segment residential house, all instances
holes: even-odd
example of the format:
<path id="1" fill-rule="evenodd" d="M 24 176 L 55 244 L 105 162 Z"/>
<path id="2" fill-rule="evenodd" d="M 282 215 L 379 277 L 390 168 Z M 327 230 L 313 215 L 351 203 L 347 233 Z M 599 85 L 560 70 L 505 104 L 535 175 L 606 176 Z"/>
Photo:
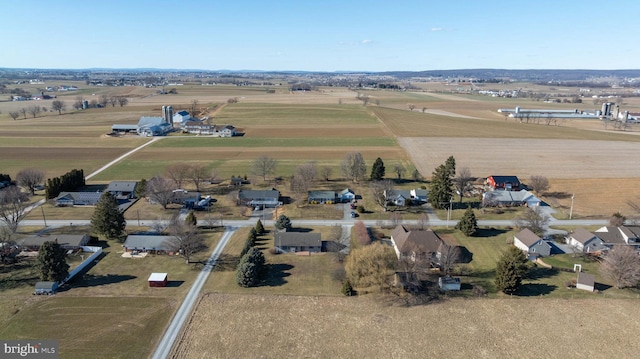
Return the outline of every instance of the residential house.
<path id="1" fill-rule="evenodd" d="M 115 198 L 122 199 L 131 199 L 135 198 L 135 192 L 137 185 L 137 181 L 113 181 L 108 184 L 106 191 L 112 194 Z"/>
<path id="2" fill-rule="evenodd" d="M 60 207 L 67 206 L 95 206 L 102 196 L 102 192 L 61 192 L 58 197 L 54 198 L 55 205 Z"/>
<path id="3" fill-rule="evenodd" d="M 338 193 L 339 198 L 342 203 L 346 203 L 355 201 L 356 197 L 354 191 L 348 188 L 345 189 Z"/>
<path id="4" fill-rule="evenodd" d="M 90 240 L 89 234 L 78 235 L 63 234 L 59 235 L 34 235 L 28 236 L 17 241 L 18 245 L 29 250 L 38 250 L 42 246 L 44 242 L 57 242 L 60 246 L 62 248 L 66 250 L 75 250 L 87 245 Z"/>
<path id="5" fill-rule="evenodd" d="M 333 204 L 338 202 L 338 194 L 334 191 L 315 190 L 313 191 L 308 191 L 308 204 Z"/>
<path id="6" fill-rule="evenodd" d="M 234 137 L 237 133 L 235 127 L 230 125 L 214 125 L 206 124 L 200 121 L 188 121 L 182 124 L 182 128 L 184 132 L 200 135 L 205 135 L 217 137 Z"/>
<path id="7" fill-rule="evenodd" d="M 385 190 L 384 195 L 388 202 L 396 206 L 405 206 L 411 204 L 411 194 L 409 190 L 396 190 L 390 191 L 390 193 Z"/>
<path id="8" fill-rule="evenodd" d="M 310 253 L 321 252 L 322 244 L 320 233 L 289 232 L 276 232 L 275 235 L 274 242 L 275 250 L 280 253 L 310 252 Z"/>
<path id="9" fill-rule="evenodd" d="M 583 272 L 579 272 L 578 275 L 576 283 L 576 288 L 588 291 L 593 292 L 595 288 L 595 276 L 591 274 L 588 274 Z"/>
<path id="10" fill-rule="evenodd" d="M 630 245 L 640 249 L 640 227 L 634 226 L 618 226 L 620 227 L 612 226 L 605 226 L 596 230 L 593 234 L 600 238 L 609 249 L 616 245 Z"/>
<path id="11" fill-rule="evenodd" d="M 500 190 L 498 191 L 492 191 L 484 192 L 482 196 L 482 202 L 483 206 L 488 207 L 498 206 L 503 207 L 522 206 L 533 207 L 541 205 L 541 200 L 536 197 L 530 192 L 526 190 L 514 191 L 504 191 Z"/>
<path id="12" fill-rule="evenodd" d="M 216 135 L 219 137 L 231 137 L 236 136 L 237 132 L 237 131 L 235 127 L 230 125 L 216 125 L 215 127 L 215 131 L 214 135 Z"/>
<path id="13" fill-rule="evenodd" d="M 494 175 L 487 178 L 486 183 L 491 190 L 521 191 L 521 184 L 517 176 L 498 176 Z"/>
<path id="14" fill-rule="evenodd" d="M 174 114 L 172 118 L 173 119 L 173 123 L 179 126 L 187 121 L 191 119 L 190 113 L 187 111 L 183 110 Z"/>
<path id="15" fill-rule="evenodd" d="M 186 208 L 192 208 L 202 200 L 201 192 L 190 192 L 186 190 L 182 189 L 173 190 L 172 196 L 170 200 L 170 203 L 183 205 Z"/>
<path id="16" fill-rule="evenodd" d="M 539 237 L 534 233 L 530 230 L 525 228 L 514 236 L 514 245 L 518 248 L 526 252 L 529 258 L 532 259 L 539 257 L 549 256 L 551 252 L 551 247 L 546 241 Z"/>
<path id="17" fill-rule="evenodd" d="M 237 205 L 254 206 L 263 206 L 269 208 L 273 208 L 283 203 L 279 201 L 280 196 L 280 192 L 274 188 L 270 190 L 239 190 L 237 198 Z"/>
<path id="18" fill-rule="evenodd" d="M 174 242 L 178 240 L 174 236 L 156 235 L 128 235 L 123 245 L 125 252 L 131 252 L 135 251 L 140 252 L 163 253 L 173 254 Z"/>
<path id="19" fill-rule="evenodd" d="M 605 242 L 595 234 L 588 231 L 583 228 L 577 228 L 565 238 L 566 243 L 574 247 L 576 250 L 588 253 L 596 252 L 606 250 Z"/>
<path id="20" fill-rule="evenodd" d="M 415 202 L 422 203 L 426 203 L 428 200 L 428 190 L 426 189 L 413 189 L 410 191 L 411 199 Z"/>
<path id="21" fill-rule="evenodd" d="M 395 252 L 399 260 L 407 259 L 413 262 L 420 260 L 426 260 L 432 263 L 437 263 L 441 257 L 442 247 L 446 245 L 438 235 L 430 229 L 426 230 L 417 230 L 411 231 L 399 224 L 391 233 L 391 241 Z"/>

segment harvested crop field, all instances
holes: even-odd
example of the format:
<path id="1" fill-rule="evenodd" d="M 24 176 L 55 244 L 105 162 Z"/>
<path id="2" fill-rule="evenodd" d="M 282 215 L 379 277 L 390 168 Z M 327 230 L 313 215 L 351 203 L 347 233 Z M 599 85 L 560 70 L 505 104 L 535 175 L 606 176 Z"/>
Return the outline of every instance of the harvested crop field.
<path id="1" fill-rule="evenodd" d="M 413 162 L 423 175 L 429 176 L 437 166 L 445 162 L 448 157 L 453 155 L 458 167 L 468 166 L 474 176 L 481 177 L 492 175 L 514 175 L 528 178 L 532 175 L 541 175 L 551 178 L 625 178 L 640 177 L 640 167 L 636 166 L 638 145 L 632 142 L 610 141 L 536 139 L 440 138 L 398 138 L 399 142 L 411 158 Z"/>
<path id="2" fill-rule="evenodd" d="M 529 298 L 483 300 L 451 300 L 441 303 L 406 308 L 375 302 L 373 297 L 321 297 L 209 294 L 202 297 L 173 354 L 172 358 L 281 358 L 438 358 L 634 358 L 640 351 L 640 343 L 632 337 L 640 330 L 640 323 L 635 301 L 606 299 L 560 300 Z M 599 308 L 592 311 L 584 308 Z"/>

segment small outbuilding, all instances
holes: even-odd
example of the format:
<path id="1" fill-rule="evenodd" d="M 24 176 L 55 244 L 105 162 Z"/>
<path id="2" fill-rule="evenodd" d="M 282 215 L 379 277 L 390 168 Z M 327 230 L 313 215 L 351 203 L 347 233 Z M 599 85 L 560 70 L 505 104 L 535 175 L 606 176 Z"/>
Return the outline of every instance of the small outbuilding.
<path id="1" fill-rule="evenodd" d="M 461 285 L 460 278 L 448 276 L 444 276 L 446 277 L 440 277 L 438 280 L 438 284 L 440 289 L 444 291 L 457 291 L 461 290 Z"/>
<path id="2" fill-rule="evenodd" d="M 53 281 L 42 281 L 36 283 L 35 288 L 34 294 L 37 295 L 51 295 L 55 294 L 58 288 L 58 283 Z"/>
<path id="3" fill-rule="evenodd" d="M 148 279 L 149 285 L 149 287 L 166 287 L 168 280 L 168 274 L 166 273 L 152 273 Z"/>
<path id="4" fill-rule="evenodd" d="M 578 275 L 576 283 L 576 288 L 588 291 L 593 292 L 595 288 L 595 276 L 591 274 L 588 274 L 583 272 L 579 272 Z"/>

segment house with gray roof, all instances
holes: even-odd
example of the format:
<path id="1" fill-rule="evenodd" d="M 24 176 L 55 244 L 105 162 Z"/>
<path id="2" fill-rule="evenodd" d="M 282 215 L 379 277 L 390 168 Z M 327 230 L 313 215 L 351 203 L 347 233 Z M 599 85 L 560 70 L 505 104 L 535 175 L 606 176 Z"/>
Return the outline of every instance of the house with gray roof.
<path id="1" fill-rule="evenodd" d="M 566 243 L 570 245 L 576 249 L 576 250 L 588 253 L 596 252 L 607 249 L 604 241 L 597 235 L 588 231 L 583 228 L 578 228 L 564 238 Z"/>
<path id="2" fill-rule="evenodd" d="M 322 244 L 320 233 L 289 232 L 275 232 L 274 244 L 275 250 L 280 253 L 312 252 L 321 252 Z"/>
<path id="3" fill-rule="evenodd" d="M 280 192 L 274 188 L 270 190 L 239 190 L 237 198 L 237 205 L 254 206 L 263 206 L 269 208 L 273 208 L 283 203 L 279 201 L 280 196 Z"/>
<path id="4" fill-rule="evenodd" d="M 346 188 L 338 193 L 338 197 L 339 197 L 341 202 L 346 203 L 354 201 L 356 198 L 354 191 L 348 188 Z"/>
<path id="5" fill-rule="evenodd" d="M 540 257 L 549 256 L 551 252 L 551 246 L 544 240 L 528 229 L 526 228 L 514 235 L 514 240 L 513 244 L 518 248 L 524 251 L 530 259 L 534 259 Z"/>
<path id="6" fill-rule="evenodd" d="M 57 242 L 64 250 L 74 250 L 87 245 L 90 240 L 89 234 L 78 235 L 64 234 L 60 234 L 58 235 L 34 235 L 28 236 L 17 241 L 18 245 L 31 250 L 38 250 L 42 246 L 44 242 Z"/>
<path id="7" fill-rule="evenodd" d="M 599 237 L 609 249 L 616 245 L 630 245 L 640 249 L 640 227 L 634 226 L 626 227 L 628 226 L 605 226 L 596 230 L 593 234 Z"/>
<path id="8" fill-rule="evenodd" d="M 338 195 L 335 191 L 315 190 L 311 191 L 308 191 L 308 204 L 331 204 L 339 202 Z"/>
<path id="9" fill-rule="evenodd" d="M 95 206 L 102 196 L 102 192 L 61 192 L 54 200 L 55 206 L 61 207 L 68 206 L 66 207 L 75 206 Z"/>
<path id="10" fill-rule="evenodd" d="M 507 191 L 498 190 L 494 191 L 489 191 L 482 194 L 482 205 L 486 207 L 502 206 L 506 207 L 519 206 L 525 205 L 532 208 L 541 204 L 541 200 L 535 196 L 530 192 L 526 190 L 514 191 Z"/>
<path id="11" fill-rule="evenodd" d="M 108 184 L 106 191 L 112 194 L 115 198 L 122 199 L 131 199 L 135 198 L 135 192 L 137 185 L 137 181 L 113 181 Z"/>
<path id="12" fill-rule="evenodd" d="M 129 252 L 136 251 L 141 252 L 164 253 L 172 254 L 174 250 L 174 242 L 178 240 L 175 236 L 157 235 L 128 235 L 123 245 L 124 251 Z"/>
<path id="13" fill-rule="evenodd" d="M 414 262 L 420 259 L 425 259 L 431 262 L 437 262 L 443 248 L 444 242 L 435 232 L 430 229 L 424 230 L 408 230 L 405 226 L 399 225 L 391 232 L 391 241 L 395 252 L 399 260 L 408 259 Z"/>

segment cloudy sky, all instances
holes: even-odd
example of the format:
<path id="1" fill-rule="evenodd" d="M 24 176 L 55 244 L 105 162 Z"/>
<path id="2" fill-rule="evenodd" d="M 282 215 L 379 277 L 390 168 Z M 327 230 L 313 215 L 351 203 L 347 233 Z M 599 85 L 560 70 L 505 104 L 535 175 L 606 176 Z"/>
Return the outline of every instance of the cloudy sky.
<path id="1" fill-rule="evenodd" d="M 57 1 L 3 1 L 0 10 L 2 21 L 0 28 L 0 67 L 25 68 L 164 68 L 222 70 L 390 71 L 399 70 L 409 71 L 477 68 L 536 69 L 640 69 L 640 48 L 637 37 L 640 33 L 640 0 L 622 0 L 607 2 L 587 0 L 485 1 L 373 0 L 279 1 L 217 1 L 111 0 L 98 2 L 69 0 Z"/>

